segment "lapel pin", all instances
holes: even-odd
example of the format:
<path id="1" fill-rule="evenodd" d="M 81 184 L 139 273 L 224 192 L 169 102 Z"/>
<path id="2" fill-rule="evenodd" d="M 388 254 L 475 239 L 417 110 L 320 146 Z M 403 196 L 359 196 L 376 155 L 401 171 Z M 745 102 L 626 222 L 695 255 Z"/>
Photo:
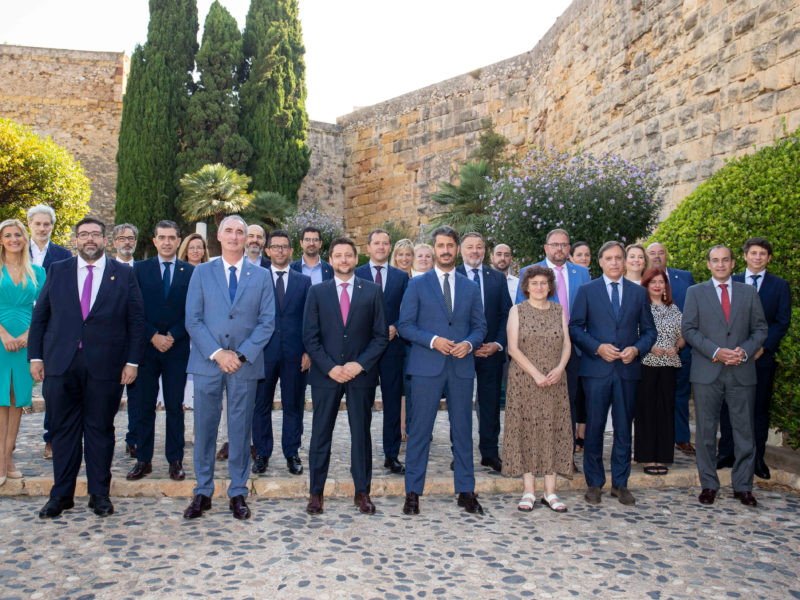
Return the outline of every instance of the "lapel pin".
<path id="1" fill-rule="evenodd" d="M 577 271 L 574 269 L 572 269 L 572 273 L 575 274 Z"/>
<path id="2" fill-rule="evenodd" d="M 111 276 L 110 279 L 111 280 L 113 281 L 115 278 L 115 276 Z"/>
<path id="3" fill-rule="evenodd" d="M 181 266 L 179 270 L 182 271 L 185 269 L 182 267 Z"/>

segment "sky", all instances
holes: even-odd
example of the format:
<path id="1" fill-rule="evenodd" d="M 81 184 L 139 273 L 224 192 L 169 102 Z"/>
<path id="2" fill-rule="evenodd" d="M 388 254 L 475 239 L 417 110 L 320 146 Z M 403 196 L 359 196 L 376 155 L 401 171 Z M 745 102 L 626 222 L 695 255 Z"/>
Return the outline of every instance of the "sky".
<path id="1" fill-rule="evenodd" d="M 307 110 L 311 119 L 330 122 L 358 107 L 368 106 L 531 50 L 569 5 L 570 0 L 350 0 L 298 0 L 306 52 Z M 112 2 L 105 0 L 20 0 L 5 2 L 0 20 L 0 44 L 132 53 L 136 44 L 145 42 L 149 15 L 147 0 Z M 220 0 L 243 28 L 250 0 Z M 198 0 L 199 37 L 212 0 Z"/>

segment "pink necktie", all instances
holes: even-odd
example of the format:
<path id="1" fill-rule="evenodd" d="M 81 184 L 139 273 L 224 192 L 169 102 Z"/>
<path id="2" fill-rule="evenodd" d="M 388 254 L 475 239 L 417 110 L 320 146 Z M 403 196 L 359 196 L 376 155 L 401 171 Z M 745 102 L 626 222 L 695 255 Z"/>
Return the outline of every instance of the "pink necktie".
<path id="1" fill-rule="evenodd" d="M 346 324 L 350 307 L 350 299 L 349 295 L 347 291 L 347 287 L 350 283 L 341 283 L 342 290 L 340 298 L 340 307 L 342 316 L 343 324 Z"/>
<path id="2" fill-rule="evenodd" d="M 91 298 L 93 279 L 93 273 L 94 265 L 87 265 L 88 273 L 84 282 L 80 302 L 83 319 L 86 320 L 90 311 L 91 303 Z"/>
<path id="3" fill-rule="evenodd" d="M 568 295 L 566 287 L 566 283 L 563 274 L 563 265 L 561 266 L 556 266 L 557 294 L 558 302 L 562 307 L 568 321 L 569 319 L 569 306 Z"/>

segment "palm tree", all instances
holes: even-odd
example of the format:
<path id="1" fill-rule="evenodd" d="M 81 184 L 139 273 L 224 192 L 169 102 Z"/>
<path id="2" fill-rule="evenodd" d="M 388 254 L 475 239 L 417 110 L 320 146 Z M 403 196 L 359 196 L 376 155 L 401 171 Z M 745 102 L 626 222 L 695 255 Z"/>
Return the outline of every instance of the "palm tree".
<path id="1" fill-rule="evenodd" d="M 449 225 L 457 230 L 461 234 L 473 231 L 481 232 L 485 230 L 485 225 L 490 218 L 488 211 L 488 192 L 490 187 L 488 162 L 483 160 L 463 164 L 460 171 L 460 182 L 458 186 L 447 182 L 440 182 L 440 192 L 431 195 L 437 203 L 449 206 L 447 212 L 436 216 L 430 221 L 434 226 L 443 225 Z"/>
<path id="2" fill-rule="evenodd" d="M 182 198 L 180 204 L 180 209 L 185 219 L 191 223 L 208 218 L 214 217 L 217 228 L 225 216 L 242 212 L 248 208 L 253 200 L 253 196 L 247 192 L 247 187 L 251 181 L 250 177 L 243 175 L 219 163 L 205 165 L 194 173 L 186 175 L 180 180 L 182 191 Z"/>
<path id="3" fill-rule="evenodd" d="M 252 202 L 242 214 L 248 224 L 256 224 L 260 225 L 268 232 L 279 227 L 284 218 L 290 214 L 295 207 L 281 194 L 277 192 L 270 192 L 260 191 L 255 193 Z"/>

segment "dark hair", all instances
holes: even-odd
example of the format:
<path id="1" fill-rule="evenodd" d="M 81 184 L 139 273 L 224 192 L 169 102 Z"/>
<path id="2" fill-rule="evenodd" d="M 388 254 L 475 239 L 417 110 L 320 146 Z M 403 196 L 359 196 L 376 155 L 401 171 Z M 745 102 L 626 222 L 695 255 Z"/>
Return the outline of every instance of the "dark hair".
<path id="1" fill-rule="evenodd" d="M 311 232 L 315 233 L 319 236 L 321 241 L 321 239 L 322 235 L 320 230 L 317 228 L 313 226 L 307 226 L 302 230 L 301 234 L 301 238 L 304 238 L 306 233 Z"/>
<path id="2" fill-rule="evenodd" d="M 646 289 L 653 278 L 657 276 L 661 276 L 665 283 L 665 288 L 662 297 L 664 304 L 668 306 L 674 303 L 673 301 L 669 279 L 665 271 L 654 267 L 647 270 L 644 274 L 640 283 L 641 286 Z"/>
<path id="3" fill-rule="evenodd" d="M 598 259 L 602 258 L 603 254 L 608 250 L 614 247 L 617 247 L 621 249 L 624 260 L 626 254 L 624 245 L 620 241 L 612 240 L 604 243 L 601 247 L 598 252 Z"/>
<path id="4" fill-rule="evenodd" d="M 525 298 L 529 298 L 529 291 L 528 289 L 529 283 L 535 276 L 544 276 L 547 278 L 548 286 L 548 297 L 554 296 L 556 289 L 555 274 L 550 268 L 539 265 L 533 265 L 526 268 L 523 273 L 522 279 L 520 283 L 520 288 Z"/>
<path id="5" fill-rule="evenodd" d="M 337 237 L 330 243 L 329 252 L 329 256 L 332 255 L 335 246 L 340 245 L 349 245 L 353 250 L 355 256 L 358 257 L 358 251 L 356 246 L 353 240 L 347 237 Z"/>
<path id="6" fill-rule="evenodd" d="M 718 244 L 711 247 L 708 251 L 706 257 L 707 261 L 710 261 L 710 254 L 715 250 L 720 249 L 724 249 L 728 250 L 731 260 L 734 260 L 733 252 L 729 246 Z"/>
<path id="7" fill-rule="evenodd" d="M 746 254 L 752 246 L 758 246 L 763 248 L 767 250 L 769 256 L 772 256 L 773 252 L 773 248 L 771 243 L 767 239 L 763 237 L 752 237 L 745 242 L 743 246 L 743 253 Z"/>
<path id="8" fill-rule="evenodd" d="M 174 221 L 168 220 L 161 220 L 155 225 L 154 232 L 154 236 L 157 235 L 158 229 L 167 228 L 175 229 L 174 230 L 179 238 L 181 235 L 179 226 Z"/>
<path id="9" fill-rule="evenodd" d="M 74 233 L 76 234 L 81 226 L 88 224 L 95 224 L 100 226 L 104 238 L 106 234 L 106 228 L 105 224 L 101 221 L 93 217 L 85 217 L 77 222 L 74 227 Z"/>
<path id="10" fill-rule="evenodd" d="M 443 225 L 438 227 L 431 232 L 431 245 L 435 246 L 436 237 L 440 236 L 440 235 L 444 236 L 449 237 L 455 241 L 456 245 L 460 245 L 460 241 L 458 232 L 453 228 L 447 225 Z"/>
<path id="11" fill-rule="evenodd" d="M 573 244 L 572 245 L 570 251 L 570 256 L 574 256 L 574 253 L 576 249 L 580 247 L 585 246 L 590 250 L 590 246 L 588 242 L 582 241 L 578 241 Z"/>
<path id="12" fill-rule="evenodd" d="M 382 228 L 376 228 L 371 230 L 367 238 L 367 242 L 368 246 L 371 243 L 372 239 L 375 234 L 386 234 L 389 238 L 391 244 L 391 236 L 388 231 Z"/>
<path id="13" fill-rule="evenodd" d="M 273 238 L 277 237 L 286 238 L 289 242 L 291 247 L 291 239 L 288 232 L 285 230 L 280 229 L 276 229 L 271 232 L 270 233 L 267 240 L 267 245 L 271 244 Z"/>

